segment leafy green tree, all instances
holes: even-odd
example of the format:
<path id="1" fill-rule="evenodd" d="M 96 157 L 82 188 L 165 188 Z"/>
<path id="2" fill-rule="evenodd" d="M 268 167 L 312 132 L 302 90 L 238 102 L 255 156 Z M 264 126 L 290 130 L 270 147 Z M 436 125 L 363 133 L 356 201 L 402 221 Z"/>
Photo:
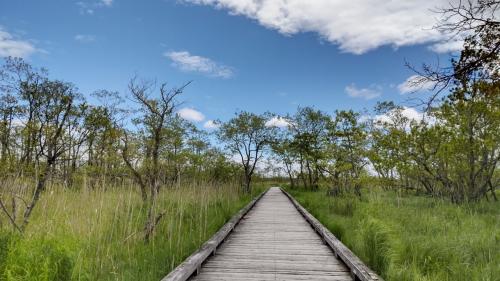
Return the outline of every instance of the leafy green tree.
<path id="1" fill-rule="evenodd" d="M 64 135 L 69 125 L 69 121 L 74 113 L 75 104 L 79 96 L 72 84 L 56 81 L 47 80 L 41 84 L 37 91 L 39 104 L 37 105 L 37 109 L 34 113 L 34 118 L 38 134 L 36 141 L 39 155 L 44 161 L 43 165 L 41 166 L 37 175 L 37 183 L 33 195 L 24 212 L 24 220 L 21 228 L 24 229 L 27 225 L 32 212 L 45 188 L 47 181 L 53 173 L 57 161 L 68 149 L 64 142 Z"/>
<path id="2" fill-rule="evenodd" d="M 271 116 L 270 114 L 257 115 L 257 114 L 242 111 L 237 113 L 235 117 L 226 122 L 221 124 L 217 134 L 219 140 L 226 144 L 226 148 L 230 153 L 238 155 L 242 165 L 244 174 L 244 191 L 250 194 L 252 177 L 254 174 L 257 163 L 262 159 L 265 150 L 272 141 L 275 134 L 275 127 L 266 126 L 266 123 Z"/>
<path id="3" fill-rule="evenodd" d="M 379 175 L 406 187 L 413 186 L 435 196 L 447 196 L 454 202 L 475 201 L 485 197 L 489 190 L 496 200 L 495 190 L 499 183 L 495 177 L 498 161 L 498 129 L 500 61 L 500 22 L 498 18 L 499 1 L 495 0 L 483 0 L 453 3 L 440 11 L 444 17 L 437 27 L 440 31 L 464 38 L 464 44 L 459 57 L 451 59 L 451 67 L 435 69 L 426 64 L 421 71 L 416 71 L 420 78 L 414 84 L 434 82 L 436 90 L 427 103 L 426 112 L 435 120 L 409 121 L 399 116 L 400 108 L 391 108 L 391 122 L 374 126 L 371 132 L 373 139 L 371 146 L 370 159 Z M 436 99 L 441 93 L 446 93 L 442 99 Z"/>
<path id="4" fill-rule="evenodd" d="M 297 153 L 294 148 L 293 143 L 293 136 L 290 130 L 288 128 L 280 133 L 272 144 L 272 150 L 278 161 L 282 163 L 285 171 L 290 181 L 290 185 L 293 189 L 297 184 L 295 178 L 295 170 L 294 165 L 297 161 Z"/>
<path id="5" fill-rule="evenodd" d="M 367 155 L 366 150 L 367 146 L 366 129 L 364 124 L 359 122 L 359 113 L 358 114 L 351 110 L 347 111 L 336 111 L 334 122 L 329 127 L 328 139 L 326 151 L 327 155 L 326 160 L 322 166 L 324 171 L 331 175 L 332 186 L 329 193 L 333 195 L 339 194 L 345 191 L 353 190 L 359 196 L 361 196 L 361 176 L 367 163 Z"/>
<path id="6" fill-rule="evenodd" d="M 13 147 L 12 147 L 13 123 L 14 119 L 18 116 L 21 110 L 16 97 L 8 93 L 3 93 L 0 97 L 0 164 L 0 168 L 7 168 L 8 163 L 9 159 L 12 155 L 11 151 Z"/>
<path id="7" fill-rule="evenodd" d="M 0 69 L 0 91 L 4 100 L 10 95 L 10 106 L 14 106 L 11 102 L 15 99 L 18 107 L 20 120 L 24 123 L 21 129 L 20 136 L 21 140 L 17 140 L 11 139 L 11 142 L 20 141 L 18 145 L 22 150 L 20 156 L 20 162 L 17 168 L 18 173 L 22 176 L 27 168 L 33 171 L 38 159 L 35 159 L 39 154 L 37 142 L 39 135 L 37 128 L 35 117 L 41 103 L 41 99 L 43 96 L 39 94 L 42 84 L 48 80 L 46 69 L 36 69 L 22 59 L 18 58 L 7 57 L 4 61 L 4 63 Z M 12 111 L 7 109 L 7 112 Z"/>
<path id="8" fill-rule="evenodd" d="M 367 156 L 382 182 L 384 187 L 400 187 L 412 189 L 412 187 L 409 181 L 409 176 L 414 168 L 409 161 L 401 161 L 408 158 L 409 142 L 408 133 L 413 121 L 403 114 L 404 108 L 396 105 L 392 102 L 383 102 L 378 104 L 375 109 L 376 115 L 385 117 L 373 119 L 368 123 L 368 128 L 371 142 L 367 151 Z"/>
<path id="9" fill-rule="evenodd" d="M 440 150 L 444 167 L 438 170 L 440 182 L 446 187 L 454 202 L 476 201 L 482 198 L 489 189 L 494 197 L 495 196 L 493 180 L 493 176 L 500 157 L 500 136 L 498 128 L 500 128 L 500 83 L 491 84 L 483 81 L 479 81 L 456 89 L 454 93 L 447 99 L 436 113 L 438 120 L 444 120 L 436 126 L 445 131 L 443 135 L 448 136 L 447 141 L 443 143 Z"/>
<path id="10" fill-rule="evenodd" d="M 316 110 L 310 107 L 300 108 L 290 121 L 290 126 L 293 136 L 292 146 L 298 156 L 299 168 L 299 173 L 305 187 L 316 189 L 319 187 L 319 181 L 321 173 L 320 163 L 325 156 L 326 145 L 326 141 L 328 134 L 328 128 L 331 123 L 331 118 L 326 114 L 320 110 Z"/>

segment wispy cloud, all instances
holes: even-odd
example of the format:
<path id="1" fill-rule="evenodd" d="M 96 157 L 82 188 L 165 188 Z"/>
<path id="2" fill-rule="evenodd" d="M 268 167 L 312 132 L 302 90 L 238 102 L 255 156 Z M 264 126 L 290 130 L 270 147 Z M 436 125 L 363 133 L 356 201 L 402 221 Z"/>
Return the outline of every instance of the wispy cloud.
<path id="1" fill-rule="evenodd" d="M 207 120 L 203 125 L 204 128 L 207 129 L 211 130 L 214 129 L 216 129 L 220 126 L 213 120 Z"/>
<path id="2" fill-rule="evenodd" d="M 97 9 L 107 7 L 112 7 L 114 0 L 97 0 L 92 2 L 82 1 L 77 1 L 76 4 L 79 8 L 80 14 L 85 15 L 93 15 L 96 11 Z"/>
<path id="3" fill-rule="evenodd" d="M 286 35 L 290 35 L 302 32 L 316 32 L 322 40 L 338 45 L 342 51 L 357 54 L 361 54 L 381 46 L 391 46 L 396 47 L 420 44 L 434 44 L 446 40 L 446 36 L 432 27 L 436 25 L 436 7 L 445 7 L 449 6 L 449 0 L 424 1 L 420 0 L 391 1 L 383 0 L 360 0 L 354 1 L 332 0 L 286 0 L 182 0 L 180 1 L 202 5 L 209 5 L 219 9 L 228 10 L 231 14 L 245 16 L 255 20 L 261 25 Z M 436 50 L 441 51 L 440 47 L 436 45 Z"/>
<path id="4" fill-rule="evenodd" d="M 436 43 L 430 46 L 429 45 L 429 49 L 437 53 L 453 53 L 462 50 L 464 42 L 463 40 L 452 40 L 450 41 L 445 41 Z"/>
<path id="5" fill-rule="evenodd" d="M 177 113 L 180 117 L 186 120 L 196 122 L 200 122 L 204 120 L 205 118 L 205 116 L 200 112 L 192 108 L 181 108 Z"/>
<path id="6" fill-rule="evenodd" d="M 351 84 L 351 85 L 345 87 L 345 91 L 350 97 L 357 98 L 362 98 L 368 100 L 381 96 L 381 87 L 379 86 L 373 86 L 369 88 L 357 88 L 355 84 Z"/>
<path id="7" fill-rule="evenodd" d="M 0 57 L 5 57 L 9 56 L 26 58 L 37 51 L 36 47 L 29 41 L 19 39 L 14 36 L 10 33 L 5 30 L 0 25 Z"/>
<path id="8" fill-rule="evenodd" d="M 173 51 L 164 53 L 164 56 L 169 58 L 172 62 L 173 66 L 178 68 L 183 71 L 190 72 L 196 72 L 201 73 L 205 75 L 213 77 L 228 78 L 232 77 L 234 73 L 231 67 L 218 63 L 209 58 L 204 57 L 196 55 L 193 55 L 186 51 Z"/>
<path id="9" fill-rule="evenodd" d="M 113 0 L 101 0 L 101 3 L 104 5 L 109 7 L 112 6 L 113 2 Z"/>
<path id="10" fill-rule="evenodd" d="M 75 34 L 74 40 L 79 42 L 82 43 L 90 43 L 95 41 L 96 39 L 97 38 L 93 35 L 85 34 L 77 34 L 76 36 Z"/>
<path id="11" fill-rule="evenodd" d="M 432 90 L 436 84 L 431 81 L 427 80 L 425 77 L 417 75 L 413 75 L 409 77 L 403 82 L 397 86 L 398 89 L 401 94 L 405 94 L 412 93 L 420 91 L 425 91 Z"/>
<path id="12" fill-rule="evenodd" d="M 94 13 L 94 8 L 89 4 L 85 2 L 79 1 L 75 3 L 78 7 L 80 12 L 80 14 L 85 15 L 93 15 Z"/>

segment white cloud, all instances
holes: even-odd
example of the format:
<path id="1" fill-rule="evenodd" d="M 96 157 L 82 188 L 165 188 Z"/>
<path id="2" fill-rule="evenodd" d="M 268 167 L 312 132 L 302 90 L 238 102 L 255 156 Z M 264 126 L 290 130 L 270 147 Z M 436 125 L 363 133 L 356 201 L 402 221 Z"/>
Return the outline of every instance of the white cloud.
<path id="1" fill-rule="evenodd" d="M 420 91 L 428 91 L 433 89 L 435 85 L 435 83 L 426 79 L 425 77 L 417 75 L 413 75 L 409 77 L 403 82 L 397 86 L 398 89 L 401 94 L 405 94 L 412 93 Z"/>
<path id="2" fill-rule="evenodd" d="M 96 39 L 94 35 L 81 34 L 77 34 L 76 36 L 75 34 L 74 40 L 83 43 L 90 43 L 95 41 Z"/>
<path id="3" fill-rule="evenodd" d="M 37 51 L 37 49 L 30 42 L 22 40 L 16 38 L 8 32 L 6 31 L 0 26 L 0 57 L 8 57 L 8 56 L 25 58 Z"/>
<path id="4" fill-rule="evenodd" d="M 322 39 L 338 45 L 344 51 L 357 54 L 361 54 L 375 48 L 386 45 L 396 47 L 427 43 L 439 43 L 446 37 L 432 27 L 436 24 L 437 13 L 433 12 L 438 7 L 445 7 L 449 6 L 449 0 L 424 1 L 420 0 L 391 1 L 383 0 L 358 0 L 354 1 L 336 0 L 180 0 L 189 3 L 214 6 L 219 9 L 228 10 L 231 15 L 242 15 L 255 20 L 262 25 L 286 35 L 290 35 L 302 32 L 314 32 L 319 34 Z"/>
<path id="5" fill-rule="evenodd" d="M 205 118 L 205 116 L 200 112 L 194 109 L 190 108 L 181 108 L 177 113 L 180 117 L 186 120 L 196 122 L 200 122 L 204 120 Z"/>
<path id="6" fill-rule="evenodd" d="M 275 127 L 284 128 L 289 126 L 289 121 L 284 118 L 274 116 L 276 117 L 273 117 L 265 123 L 265 126 L 268 127 Z"/>
<path id="7" fill-rule="evenodd" d="M 207 120 L 203 125 L 204 128 L 207 129 L 216 129 L 220 126 L 212 120 Z"/>
<path id="8" fill-rule="evenodd" d="M 401 113 L 403 116 L 411 120 L 420 121 L 424 118 L 424 114 L 418 111 L 414 108 L 406 107 L 405 106 Z"/>
<path id="9" fill-rule="evenodd" d="M 369 100 L 380 96 L 381 94 L 381 90 L 380 86 L 376 86 L 369 88 L 357 88 L 355 84 L 351 84 L 351 85 L 345 87 L 345 90 L 347 94 L 351 97 L 358 98 L 363 98 L 367 100 Z"/>
<path id="10" fill-rule="evenodd" d="M 101 0 L 101 3 L 106 6 L 110 7 L 113 3 L 113 0 Z"/>
<path id="11" fill-rule="evenodd" d="M 400 112 L 401 116 L 406 118 L 410 121 L 414 121 L 419 122 L 425 119 L 428 124 L 432 125 L 436 123 L 436 120 L 434 116 L 431 116 L 419 111 L 414 108 L 404 106 Z M 393 119 L 396 115 L 398 113 L 398 109 L 394 109 L 384 114 L 376 115 L 373 119 L 375 122 L 393 124 Z"/>
<path id="12" fill-rule="evenodd" d="M 464 40 L 452 40 L 450 41 L 445 41 L 436 43 L 430 46 L 429 45 L 429 49 L 437 53 L 452 53 L 457 52 L 463 49 Z"/>
<path id="13" fill-rule="evenodd" d="M 198 72 L 210 76 L 214 77 L 229 78 L 233 76 L 233 70 L 229 67 L 218 63 L 208 58 L 196 55 L 192 55 L 186 51 L 173 51 L 164 53 L 164 56 L 168 57 L 172 61 L 172 65 L 184 71 L 191 72 Z"/>

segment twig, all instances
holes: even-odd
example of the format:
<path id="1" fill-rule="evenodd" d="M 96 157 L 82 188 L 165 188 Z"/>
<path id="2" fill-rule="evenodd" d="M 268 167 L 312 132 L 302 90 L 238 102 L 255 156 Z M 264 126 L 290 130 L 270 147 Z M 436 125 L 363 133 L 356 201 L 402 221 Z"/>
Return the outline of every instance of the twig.
<path id="1" fill-rule="evenodd" d="M 22 234 L 23 234 L 23 232 L 21 228 L 17 225 L 15 221 L 10 214 L 6 208 L 1 198 L 0 201 L 0 207 L 7 216 L 9 219 L 11 223 L 14 227 L 16 229 Z"/>

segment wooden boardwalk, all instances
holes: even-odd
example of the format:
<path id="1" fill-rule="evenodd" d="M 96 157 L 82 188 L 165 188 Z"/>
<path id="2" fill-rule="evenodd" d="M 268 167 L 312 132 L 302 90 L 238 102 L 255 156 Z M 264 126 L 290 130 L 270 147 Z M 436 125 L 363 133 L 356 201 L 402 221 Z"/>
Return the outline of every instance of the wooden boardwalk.
<path id="1" fill-rule="evenodd" d="M 202 281 L 211 280 L 239 280 L 243 281 L 272 280 L 353 280 L 351 272 L 341 261 L 336 258 L 330 247 L 326 245 L 283 192 L 279 188 L 275 187 L 269 190 L 242 219 L 213 256 L 209 257 L 200 270 L 198 275 L 193 276 L 190 280 Z"/>

